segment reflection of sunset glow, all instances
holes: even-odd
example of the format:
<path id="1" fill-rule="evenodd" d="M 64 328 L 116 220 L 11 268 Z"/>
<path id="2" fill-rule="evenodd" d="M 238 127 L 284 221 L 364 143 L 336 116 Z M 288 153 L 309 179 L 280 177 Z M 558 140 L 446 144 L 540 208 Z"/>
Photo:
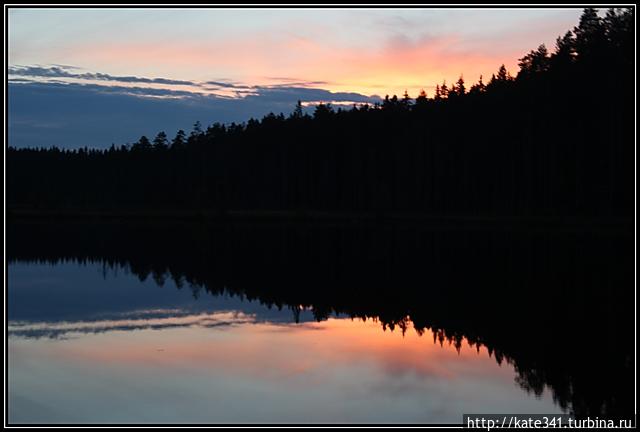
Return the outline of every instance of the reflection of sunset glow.
<path id="1" fill-rule="evenodd" d="M 125 323 L 133 328 L 121 329 L 119 320 L 94 324 L 101 332 L 86 332 L 76 323 L 65 323 L 69 330 L 64 339 L 9 336 L 11 406 L 23 407 L 30 414 L 37 407 L 48 407 L 42 418 L 49 419 L 56 415 L 68 422 L 104 421 L 241 422 L 259 421 L 326 422 L 458 422 L 462 413 L 477 410 L 481 412 L 558 412 L 549 395 L 535 399 L 517 387 L 514 368 L 504 363 L 499 367 L 483 348 L 478 351 L 464 343 L 459 352 L 445 341 L 442 347 L 428 330 L 421 336 L 410 329 L 403 335 L 400 329 L 383 331 L 379 322 L 343 319 L 289 324 L 257 322 L 254 316 L 213 313 L 160 319 L 156 328 L 145 327 L 131 317 Z M 227 322 L 233 325 L 206 325 Z"/>
<path id="2" fill-rule="evenodd" d="M 66 328 L 70 331 L 102 330 L 113 328 L 111 332 L 85 337 L 75 332 L 70 339 L 50 347 L 49 355 L 71 362 L 97 362 L 107 364 L 144 367 L 151 365 L 161 367 L 220 368 L 228 373 L 289 376 L 305 372 L 320 371 L 327 363 L 338 364 L 358 362 L 375 365 L 390 374 L 412 373 L 422 376 L 437 376 L 450 379 L 456 378 L 456 365 L 475 370 L 479 373 L 502 373 L 486 350 L 463 344 L 459 352 L 446 341 L 443 346 L 434 342 L 433 333 L 427 329 L 422 336 L 409 329 L 403 336 L 399 329 L 383 331 L 380 324 L 370 320 L 365 322 L 346 319 L 330 319 L 324 322 L 293 325 L 280 325 L 268 323 L 252 323 L 249 317 L 228 312 L 171 318 L 56 324 L 60 328 Z M 143 330 L 122 333 L 122 326 L 148 328 L 157 324 L 163 331 Z M 215 323 L 235 323 L 232 336 L 222 327 L 216 327 Z M 31 349 L 29 342 L 24 343 L 19 339 L 13 341 L 16 350 Z"/>

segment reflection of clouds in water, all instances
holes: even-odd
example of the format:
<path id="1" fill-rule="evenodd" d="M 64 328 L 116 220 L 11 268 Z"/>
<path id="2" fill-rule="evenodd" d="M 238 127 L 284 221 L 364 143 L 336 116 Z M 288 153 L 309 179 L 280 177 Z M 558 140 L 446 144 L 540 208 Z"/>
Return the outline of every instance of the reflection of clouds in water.
<path id="1" fill-rule="evenodd" d="M 147 330 L 159 330 L 173 328 L 196 327 L 212 328 L 229 326 L 256 322 L 255 316 L 236 311 L 195 314 L 175 309 L 164 310 L 156 309 L 126 312 L 118 315 L 120 319 L 114 317 L 110 319 L 68 322 L 40 322 L 18 321 L 10 322 L 8 328 L 9 337 L 38 338 L 67 339 L 75 334 L 83 334 L 100 333 L 116 331 Z"/>
<path id="2" fill-rule="evenodd" d="M 14 262 L 9 265 L 9 285 L 8 298 L 10 323 L 26 322 L 31 323 L 78 322 L 107 321 L 114 320 L 207 314 L 234 311 L 253 316 L 256 322 L 270 322 L 291 323 L 296 316 L 301 322 L 315 321 L 313 314 L 308 308 L 294 312 L 288 306 L 280 309 L 226 293 L 205 295 L 195 301 L 189 289 L 179 289 L 172 280 L 166 280 L 164 286 L 160 289 L 152 277 L 141 283 L 136 276 L 126 271 L 127 266 L 116 265 L 112 268 L 118 272 L 106 279 L 95 277 L 102 274 L 103 264 L 98 262 L 84 264 L 76 260 L 69 260 L 63 264 L 51 265 L 46 263 Z"/>
<path id="3" fill-rule="evenodd" d="M 303 331 L 316 331 L 327 330 L 321 323 L 314 322 L 286 323 L 275 323 L 269 323 L 270 325 L 264 329 L 266 332 L 275 333 L 287 333 Z"/>
<path id="4" fill-rule="evenodd" d="M 86 337 L 76 337 L 64 342 L 13 336 L 9 340 L 13 371 L 13 385 L 32 396 L 35 403 L 50 404 L 54 412 L 64 411 L 66 419 L 81 421 L 85 418 L 102 419 L 107 409 L 110 415 L 102 421 L 147 419 L 154 421 L 184 419 L 188 421 L 269 421 L 287 419 L 302 421 L 379 421 L 412 422 L 432 419 L 454 421 L 462 410 L 476 407 L 489 411 L 508 402 L 516 413 L 530 404 L 529 398 L 513 385 L 513 368 L 497 368 L 485 351 L 479 356 L 474 348 L 464 346 L 460 354 L 451 346 L 434 344 L 428 330 L 422 337 L 413 332 L 382 332 L 379 322 L 341 319 L 287 325 L 257 322 L 254 316 L 231 311 L 209 314 L 192 314 L 176 317 L 170 309 L 165 318 L 158 317 L 162 309 L 137 310 L 145 319 L 131 319 L 132 312 L 114 320 L 38 323 L 12 323 L 10 334 L 22 329 L 54 329 Z M 18 400 L 21 409 L 12 408 L 13 418 L 32 418 L 27 411 L 33 405 L 24 400 Z M 546 397 L 537 405 L 542 412 L 555 412 Z M 60 395 L 51 391 L 73 382 L 74 390 Z M 488 384 L 500 400 L 483 399 Z M 137 325 L 140 331 L 116 332 L 120 327 Z M 209 331 L 208 327 L 224 328 L 229 331 Z M 161 410 L 170 405 L 174 410 Z"/>

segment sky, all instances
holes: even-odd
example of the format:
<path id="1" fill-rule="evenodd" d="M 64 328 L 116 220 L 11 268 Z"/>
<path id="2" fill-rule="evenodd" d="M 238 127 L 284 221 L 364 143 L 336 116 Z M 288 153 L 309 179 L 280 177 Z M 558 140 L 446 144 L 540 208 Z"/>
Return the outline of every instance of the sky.
<path id="1" fill-rule="evenodd" d="M 298 99 L 310 107 L 319 102 L 347 105 L 376 102 L 386 95 L 409 93 L 414 98 L 422 88 L 432 97 L 435 84 L 455 82 L 461 75 L 469 85 L 483 75 L 485 83 L 502 63 L 515 75 L 518 59 L 544 42 L 552 50 L 556 39 L 578 23 L 580 8 L 528 9 L 490 9 L 376 8 L 366 9 L 298 8 L 210 9 L 10 8 L 8 14 L 9 145 L 19 147 L 107 147 L 136 141 L 142 135 L 152 136 L 163 129 L 171 138 L 179 128 L 189 132 L 196 120 L 203 124 L 240 122 L 272 112 L 291 113 Z"/>

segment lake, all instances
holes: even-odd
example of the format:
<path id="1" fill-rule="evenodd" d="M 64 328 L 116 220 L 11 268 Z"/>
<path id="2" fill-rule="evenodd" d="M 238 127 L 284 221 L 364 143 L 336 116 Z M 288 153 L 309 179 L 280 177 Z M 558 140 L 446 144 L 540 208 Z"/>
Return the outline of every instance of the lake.
<path id="1" fill-rule="evenodd" d="M 463 413 L 528 413 L 623 416 L 633 412 L 633 295 L 633 237 L 627 233 L 537 232 L 426 229 L 421 227 L 376 226 L 220 225 L 213 226 L 97 224 L 14 224 L 7 228 L 8 270 L 8 410 L 9 423 L 242 423 L 461 423 Z"/>

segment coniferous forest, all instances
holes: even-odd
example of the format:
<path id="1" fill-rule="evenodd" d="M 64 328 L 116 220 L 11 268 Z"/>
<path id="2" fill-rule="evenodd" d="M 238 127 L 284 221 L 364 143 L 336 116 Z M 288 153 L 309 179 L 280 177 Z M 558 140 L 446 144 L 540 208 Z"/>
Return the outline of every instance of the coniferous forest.
<path id="1" fill-rule="evenodd" d="M 178 131 L 174 138 L 161 131 L 154 137 L 142 137 L 135 143 L 102 150 L 93 149 L 89 138 L 86 149 L 65 150 L 62 142 L 45 149 L 7 149 L 7 211 L 111 211 L 259 211 L 359 213 L 412 213 L 437 216 L 582 218 L 587 219 L 632 219 L 634 210 L 634 96 L 634 9 L 611 9 L 601 18 L 594 9 L 585 9 L 576 28 L 557 38 L 556 47 L 539 46 L 522 57 L 516 74 L 502 66 L 492 77 L 482 77 L 473 84 L 462 77 L 454 84 L 440 83 L 433 94 L 421 93 L 417 98 L 386 96 L 381 104 L 356 106 L 346 109 L 319 104 L 310 116 L 300 103 L 290 116 L 272 114 L 240 124 L 213 124 L 207 128 L 196 123 L 190 132 Z"/>

